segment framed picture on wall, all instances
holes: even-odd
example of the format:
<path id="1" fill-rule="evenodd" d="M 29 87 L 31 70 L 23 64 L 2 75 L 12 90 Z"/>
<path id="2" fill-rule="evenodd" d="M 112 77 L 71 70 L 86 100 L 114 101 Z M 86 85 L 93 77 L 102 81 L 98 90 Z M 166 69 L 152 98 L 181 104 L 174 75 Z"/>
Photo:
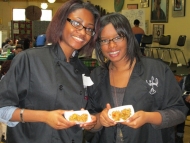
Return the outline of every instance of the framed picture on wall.
<path id="1" fill-rule="evenodd" d="M 151 23 L 167 23 L 168 21 L 168 14 L 169 4 L 169 0 L 161 0 L 163 1 L 157 0 L 151 0 L 151 15 L 150 20 L 151 18 Z"/>
<path id="2" fill-rule="evenodd" d="M 159 42 L 160 38 L 160 36 L 164 34 L 164 24 L 153 24 L 153 41 L 155 42 Z"/>
<path id="3" fill-rule="evenodd" d="M 140 0 L 140 4 L 141 8 L 149 7 L 149 0 Z"/>
<path id="4" fill-rule="evenodd" d="M 181 17 L 185 16 L 185 10 L 186 4 L 186 0 L 172 0 L 172 16 L 175 17 Z"/>
<path id="5" fill-rule="evenodd" d="M 127 9 L 138 9 L 138 4 L 127 4 Z"/>

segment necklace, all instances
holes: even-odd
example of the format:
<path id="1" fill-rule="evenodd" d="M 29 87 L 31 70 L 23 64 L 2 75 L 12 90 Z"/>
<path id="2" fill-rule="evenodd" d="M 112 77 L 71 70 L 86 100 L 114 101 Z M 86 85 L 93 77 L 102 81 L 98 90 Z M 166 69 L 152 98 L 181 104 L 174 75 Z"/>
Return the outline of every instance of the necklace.
<path id="1" fill-rule="evenodd" d="M 110 73 L 111 71 L 112 85 L 113 90 L 112 92 L 113 100 L 116 108 L 117 107 L 119 106 L 122 105 L 123 100 L 126 88 L 127 87 L 122 88 L 117 88 L 116 86 L 114 78 L 113 70 L 111 69 Z M 117 124 L 117 132 L 116 143 L 122 143 L 124 142 L 123 135 L 121 128 L 121 125 L 119 124 Z M 117 89 L 117 93 L 116 91 L 116 87 Z M 129 77 L 130 79 L 130 76 Z"/>
<path id="2" fill-rule="evenodd" d="M 116 95 L 115 82 L 114 80 L 113 69 L 111 69 L 111 75 L 113 82 L 114 93 L 114 97 L 116 101 L 115 103 L 116 105 L 114 106 L 118 106 L 118 101 Z"/>
<path id="3" fill-rule="evenodd" d="M 132 67 L 127 70 L 127 71 L 124 71 L 124 75 L 125 73 L 126 72 L 128 73 L 127 77 L 127 81 L 123 87 L 119 89 L 119 87 L 116 93 L 116 90 L 117 86 L 116 86 L 113 70 L 113 68 L 110 68 L 110 79 L 112 79 L 112 86 L 114 90 L 113 92 L 112 90 L 113 96 L 113 100 L 116 107 L 120 106 L 121 105 L 122 105 L 123 100 L 125 92 L 127 86 L 132 72 L 133 66 Z M 121 128 L 121 125 L 119 124 L 117 124 L 117 132 L 116 143 L 122 143 L 124 142 L 123 135 Z M 124 90 L 122 89 L 124 86 Z M 125 74 L 124 77 L 126 76 Z M 117 94 L 118 92 L 118 96 Z M 118 101 L 119 99 L 119 103 Z M 120 92 L 121 91 L 123 92 Z"/>

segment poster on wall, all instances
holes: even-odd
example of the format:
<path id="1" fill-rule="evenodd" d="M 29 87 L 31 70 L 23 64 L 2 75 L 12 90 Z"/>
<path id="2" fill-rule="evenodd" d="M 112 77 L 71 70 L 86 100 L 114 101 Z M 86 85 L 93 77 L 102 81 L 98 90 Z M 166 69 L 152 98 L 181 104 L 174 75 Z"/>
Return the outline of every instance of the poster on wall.
<path id="1" fill-rule="evenodd" d="M 186 0 L 172 0 L 172 16 L 175 17 L 181 17 L 185 16 L 185 10 L 186 4 Z"/>
<path id="2" fill-rule="evenodd" d="M 127 17 L 128 21 L 129 20 L 131 27 L 133 27 L 135 25 L 133 24 L 135 19 L 138 19 L 140 22 L 139 28 L 140 27 L 146 32 L 147 31 L 146 28 L 145 24 L 146 26 L 145 19 L 145 11 L 142 9 L 132 9 L 130 10 L 122 10 L 122 14 L 126 17 Z"/>
<path id="3" fill-rule="evenodd" d="M 24 39 L 24 38 L 28 38 L 32 39 L 32 21 L 11 21 L 11 34 L 12 34 L 11 36 L 14 41 L 19 38 Z"/>
<path id="4" fill-rule="evenodd" d="M 164 24 L 153 24 L 153 41 L 155 42 L 159 42 L 160 38 L 160 36 L 164 34 Z"/>
<path id="5" fill-rule="evenodd" d="M 151 15 L 150 19 L 151 23 L 167 23 L 168 21 L 168 14 L 169 4 L 169 0 L 163 0 L 161 1 L 163 2 L 159 1 L 152 0 L 151 5 L 151 9 L 150 13 Z"/>
<path id="6" fill-rule="evenodd" d="M 15 22 L 13 25 L 14 30 L 15 29 L 19 29 L 19 24 Z"/>
<path id="7" fill-rule="evenodd" d="M 13 34 L 19 34 L 19 29 L 13 29 Z"/>
<path id="8" fill-rule="evenodd" d="M 127 9 L 138 9 L 138 4 L 127 4 Z"/>

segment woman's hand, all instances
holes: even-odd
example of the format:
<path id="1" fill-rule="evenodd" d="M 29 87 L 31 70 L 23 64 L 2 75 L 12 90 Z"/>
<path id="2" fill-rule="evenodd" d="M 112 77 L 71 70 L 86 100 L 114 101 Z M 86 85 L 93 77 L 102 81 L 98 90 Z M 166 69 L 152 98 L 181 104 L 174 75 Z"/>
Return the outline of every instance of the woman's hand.
<path id="1" fill-rule="evenodd" d="M 137 112 L 132 116 L 129 118 L 128 118 L 126 122 L 124 122 L 120 123 L 128 126 L 132 128 L 136 128 L 135 129 L 140 127 L 146 123 L 147 123 L 147 117 L 146 112 L 142 111 L 139 111 Z"/>
<path id="2" fill-rule="evenodd" d="M 106 108 L 101 112 L 99 118 L 100 118 L 100 122 L 102 126 L 108 127 L 116 125 L 116 123 L 108 117 L 108 110 L 112 108 L 111 107 L 110 104 L 106 104 Z"/>
<path id="3" fill-rule="evenodd" d="M 190 95 L 189 95 L 185 98 L 186 102 L 190 103 Z"/>
<path id="4" fill-rule="evenodd" d="M 140 127 L 145 124 L 148 123 L 156 125 L 160 125 L 162 121 L 162 117 L 160 113 L 158 112 L 149 112 L 141 111 L 137 111 L 134 115 L 129 118 L 128 118 L 126 122 L 122 122 L 121 124 L 123 124 L 135 129 Z"/>
<path id="5" fill-rule="evenodd" d="M 55 129 L 66 129 L 71 127 L 77 124 L 74 122 L 67 121 L 64 117 L 64 115 L 63 115 L 65 111 L 66 110 L 53 110 L 55 111 L 51 111 L 47 113 L 47 115 L 45 123 L 46 123 Z"/>
<path id="6" fill-rule="evenodd" d="M 89 130 L 93 129 L 97 122 L 97 120 L 96 116 L 91 115 L 91 117 L 92 121 L 87 123 L 80 124 L 80 127 L 84 128 L 85 130 Z"/>

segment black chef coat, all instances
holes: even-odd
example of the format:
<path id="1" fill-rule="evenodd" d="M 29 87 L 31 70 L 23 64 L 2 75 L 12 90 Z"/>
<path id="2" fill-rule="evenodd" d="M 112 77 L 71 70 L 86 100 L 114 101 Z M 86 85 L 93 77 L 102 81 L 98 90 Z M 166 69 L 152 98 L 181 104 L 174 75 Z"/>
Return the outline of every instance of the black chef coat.
<path id="1" fill-rule="evenodd" d="M 58 44 L 38 48 L 34 48 L 24 51 L 20 53 L 15 57 L 9 70 L 5 76 L 0 83 L 0 107 L 11 106 L 15 106 L 21 108 L 36 110 L 46 110 L 48 111 L 60 109 L 67 110 L 80 110 L 81 108 L 85 108 L 87 102 L 85 96 L 85 91 L 83 86 L 82 75 L 83 74 L 89 75 L 89 71 L 78 58 L 76 54 L 72 59 L 71 57 L 70 62 L 66 62 L 66 58 L 62 50 Z M 82 129 L 77 125 L 68 129 L 62 130 L 56 130 L 44 123 L 38 123 L 40 122 L 33 123 L 19 123 L 14 127 L 8 127 L 7 132 L 7 142 L 10 143 L 71 143 L 73 139 L 75 143 L 82 143 Z"/>

